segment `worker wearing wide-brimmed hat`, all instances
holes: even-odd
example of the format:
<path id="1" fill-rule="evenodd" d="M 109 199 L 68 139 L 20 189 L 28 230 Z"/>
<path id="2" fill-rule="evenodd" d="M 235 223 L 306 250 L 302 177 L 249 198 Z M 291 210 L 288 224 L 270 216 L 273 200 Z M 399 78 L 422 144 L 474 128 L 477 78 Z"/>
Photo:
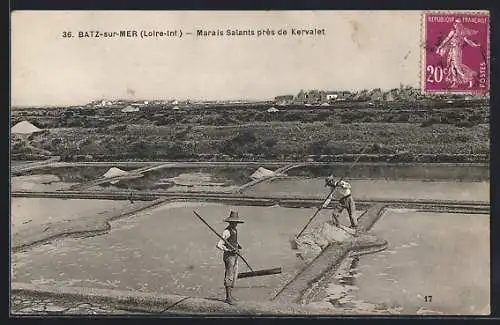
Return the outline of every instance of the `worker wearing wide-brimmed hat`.
<path id="1" fill-rule="evenodd" d="M 324 204 L 322 208 L 326 208 L 332 200 L 336 200 L 340 203 L 341 207 L 340 212 L 334 209 L 332 213 L 332 219 L 336 226 L 340 224 L 336 213 L 341 213 L 345 209 L 347 209 L 348 215 L 350 220 L 351 228 L 357 228 L 357 221 L 354 216 L 355 210 L 355 203 L 351 191 L 351 186 L 348 182 L 341 180 L 336 182 L 332 174 L 326 178 L 325 182 L 325 186 L 330 187 L 333 191 Z"/>
<path id="2" fill-rule="evenodd" d="M 233 304 L 234 299 L 232 295 L 232 290 L 234 286 L 237 275 L 237 262 L 238 256 L 236 252 L 243 248 L 239 245 L 237 235 L 238 235 L 236 227 L 240 223 L 244 223 L 244 220 L 239 217 L 238 212 L 231 211 L 229 217 L 223 220 L 229 224 L 222 233 L 222 237 L 232 246 L 230 247 L 221 239 L 217 244 L 217 248 L 223 251 L 223 259 L 225 267 L 224 285 L 226 292 L 226 303 Z"/>

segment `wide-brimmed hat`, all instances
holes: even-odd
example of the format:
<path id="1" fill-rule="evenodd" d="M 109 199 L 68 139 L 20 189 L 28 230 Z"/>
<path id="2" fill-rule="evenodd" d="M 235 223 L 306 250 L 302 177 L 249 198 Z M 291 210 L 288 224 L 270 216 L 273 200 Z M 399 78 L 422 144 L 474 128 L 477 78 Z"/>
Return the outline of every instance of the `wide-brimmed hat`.
<path id="1" fill-rule="evenodd" d="M 229 222 L 244 223 L 244 220 L 239 217 L 238 212 L 232 211 L 231 210 L 229 217 L 228 216 L 225 220 L 224 218 L 224 222 Z"/>

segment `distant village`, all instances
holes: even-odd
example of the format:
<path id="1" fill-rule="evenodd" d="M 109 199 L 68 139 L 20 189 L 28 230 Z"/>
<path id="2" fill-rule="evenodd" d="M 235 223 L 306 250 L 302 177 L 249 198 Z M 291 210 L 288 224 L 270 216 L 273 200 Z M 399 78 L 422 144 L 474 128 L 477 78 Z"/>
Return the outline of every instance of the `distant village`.
<path id="1" fill-rule="evenodd" d="M 311 106 L 315 107 L 322 106 L 326 107 L 343 103 L 363 103 L 367 105 L 380 105 L 386 102 L 411 102 L 425 100 L 439 100 L 446 101 L 450 104 L 455 101 L 482 100 L 486 98 L 482 95 L 446 94 L 439 94 L 425 95 L 421 93 L 420 89 L 409 86 L 400 86 L 400 87 L 385 91 L 379 88 L 375 89 L 355 91 L 300 90 L 296 95 L 291 94 L 279 95 L 272 100 L 214 100 L 210 101 L 200 100 L 179 100 L 175 99 L 165 100 L 136 100 L 118 99 L 112 100 L 102 99 L 93 101 L 83 106 L 72 106 L 66 108 L 74 108 L 78 109 L 91 108 L 119 108 L 123 112 L 138 112 L 141 108 L 152 107 L 162 107 L 169 109 L 177 110 L 186 107 L 192 107 L 196 108 L 233 105 L 233 106 L 260 105 L 270 105 L 270 111 L 278 111 L 276 107 L 291 106 Z"/>
<path id="2" fill-rule="evenodd" d="M 471 100 L 485 97 L 483 96 L 467 95 L 459 94 L 447 94 L 425 95 L 421 93 L 420 89 L 414 88 L 410 86 L 402 87 L 384 91 L 379 88 L 370 90 L 352 91 L 301 90 L 296 95 L 290 94 L 276 96 L 274 100 L 268 101 L 234 100 L 206 101 L 184 100 L 154 100 L 150 101 L 146 100 L 141 101 L 121 100 L 102 100 L 91 102 L 86 106 L 129 106 L 128 110 L 132 111 L 144 106 L 153 105 L 165 105 L 177 110 L 180 106 L 193 105 L 204 105 L 202 106 L 237 104 L 245 104 L 260 103 L 273 104 L 277 106 L 297 105 L 316 106 L 327 106 L 340 102 L 372 102 L 413 101 L 425 99 L 462 100 Z"/>
<path id="3" fill-rule="evenodd" d="M 479 98 L 484 98 L 484 96 L 480 96 L 457 94 L 449 94 L 443 95 L 439 94 L 433 95 L 425 95 L 421 93 L 420 89 L 414 88 L 410 86 L 402 87 L 384 91 L 379 88 L 368 90 L 367 89 L 355 92 L 351 91 L 336 91 L 310 90 L 306 91 L 302 90 L 296 95 L 284 95 L 275 97 L 275 101 L 276 105 L 312 105 L 317 106 L 319 105 L 328 106 L 337 102 L 370 102 L 374 103 L 381 102 L 404 101 L 413 101 L 425 99 L 462 100 L 471 100 Z"/>

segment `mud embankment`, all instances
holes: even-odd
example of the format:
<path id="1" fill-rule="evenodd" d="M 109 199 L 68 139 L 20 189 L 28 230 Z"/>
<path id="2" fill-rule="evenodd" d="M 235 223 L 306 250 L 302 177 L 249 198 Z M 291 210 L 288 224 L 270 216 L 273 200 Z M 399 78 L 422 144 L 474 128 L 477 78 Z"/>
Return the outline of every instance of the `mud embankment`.
<path id="1" fill-rule="evenodd" d="M 12 173 L 17 175 L 39 173 L 50 173 L 51 168 L 64 179 L 67 175 L 90 174 L 85 170 L 90 170 L 94 167 L 105 168 L 116 167 L 128 170 L 157 165 L 165 165 L 166 169 L 186 169 L 182 172 L 190 172 L 196 169 L 217 175 L 220 168 L 222 173 L 221 177 L 228 173 L 233 179 L 236 175 L 238 180 L 244 179 L 250 181 L 248 177 L 258 167 L 274 170 L 289 166 L 285 173 L 290 176 L 313 177 L 325 177 L 330 174 L 339 175 L 347 175 L 351 178 L 400 180 L 410 179 L 427 180 L 476 181 L 485 181 L 490 179 L 490 168 L 489 163 L 422 163 L 368 162 L 359 161 L 353 168 L 351 161 L 325 162 L 285 161 L 239 161 L 235 162 L 221 161 L 200 161 L 196 162 L 180 161 L 152 161 L 136 162 L 132 161 L 84 162 L 59 162 L 49 160 L 16 166 L 12 166 Z M 97 178 L 103 174 L 93 174 Z M 165 174 L 156 176 L 169 176 Z"/>
<path id="2" fill-rule="evenodd" d="M 351 253 L 356 254 L 360 254 L 373 252 L 384 249 L 388 244 L 385 240 L 365 234 L 381 216 L 385 207 L 384 205 L 374 205 L 367 210 L 358 220 L 359 221 L 358 230 L 361 235 L 341 242 L 329 244 L 319 255 L 288 283 L 280 290 L 272 300 L 283 304 L 303 302 L 319 282 L 324 281 L 326 275 L 330 274 L 339 266 L 343 259 Z"/>

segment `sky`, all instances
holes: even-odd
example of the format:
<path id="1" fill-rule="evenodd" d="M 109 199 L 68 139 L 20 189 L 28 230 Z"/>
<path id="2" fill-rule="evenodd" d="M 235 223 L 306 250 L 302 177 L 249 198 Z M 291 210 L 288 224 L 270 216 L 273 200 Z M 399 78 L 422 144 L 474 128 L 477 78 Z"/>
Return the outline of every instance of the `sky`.
<path id="1" fill-rule="evenodd" d="M 301 89 L 354 90 L 369 88 L 389 89 L 405 85 L 419 87 L 421 63 L 421 12 L 413 11 L 368 12 L 298 11 L 277 12 L 193 11 L 182 12 L 120 11 L 40 12 L 18 11 L 11 15 L 11 101 L 13 106 L 50 105 L 77 105 L 100 99 L 175 99 L 212 100 L 235 99 L 271 99 L 278 95 L 298 93 Z M 151 31 L 183 30 L 183 37 L 146 38 L 78 38 L 78 31 L 92 31 L 111 32 L 123 30 Z M 269 28 L 276 31 L 283 29 L 288 31 L 286 36 L 230 36 L 197 37 L 196 30 L 256 30 Z M 291 35 L 291 28 L 302 29 L 325 29 L 325 35 L 308 36 Z M 63 38 L 62 33 L 70 30 L 75 37 Z"/>

